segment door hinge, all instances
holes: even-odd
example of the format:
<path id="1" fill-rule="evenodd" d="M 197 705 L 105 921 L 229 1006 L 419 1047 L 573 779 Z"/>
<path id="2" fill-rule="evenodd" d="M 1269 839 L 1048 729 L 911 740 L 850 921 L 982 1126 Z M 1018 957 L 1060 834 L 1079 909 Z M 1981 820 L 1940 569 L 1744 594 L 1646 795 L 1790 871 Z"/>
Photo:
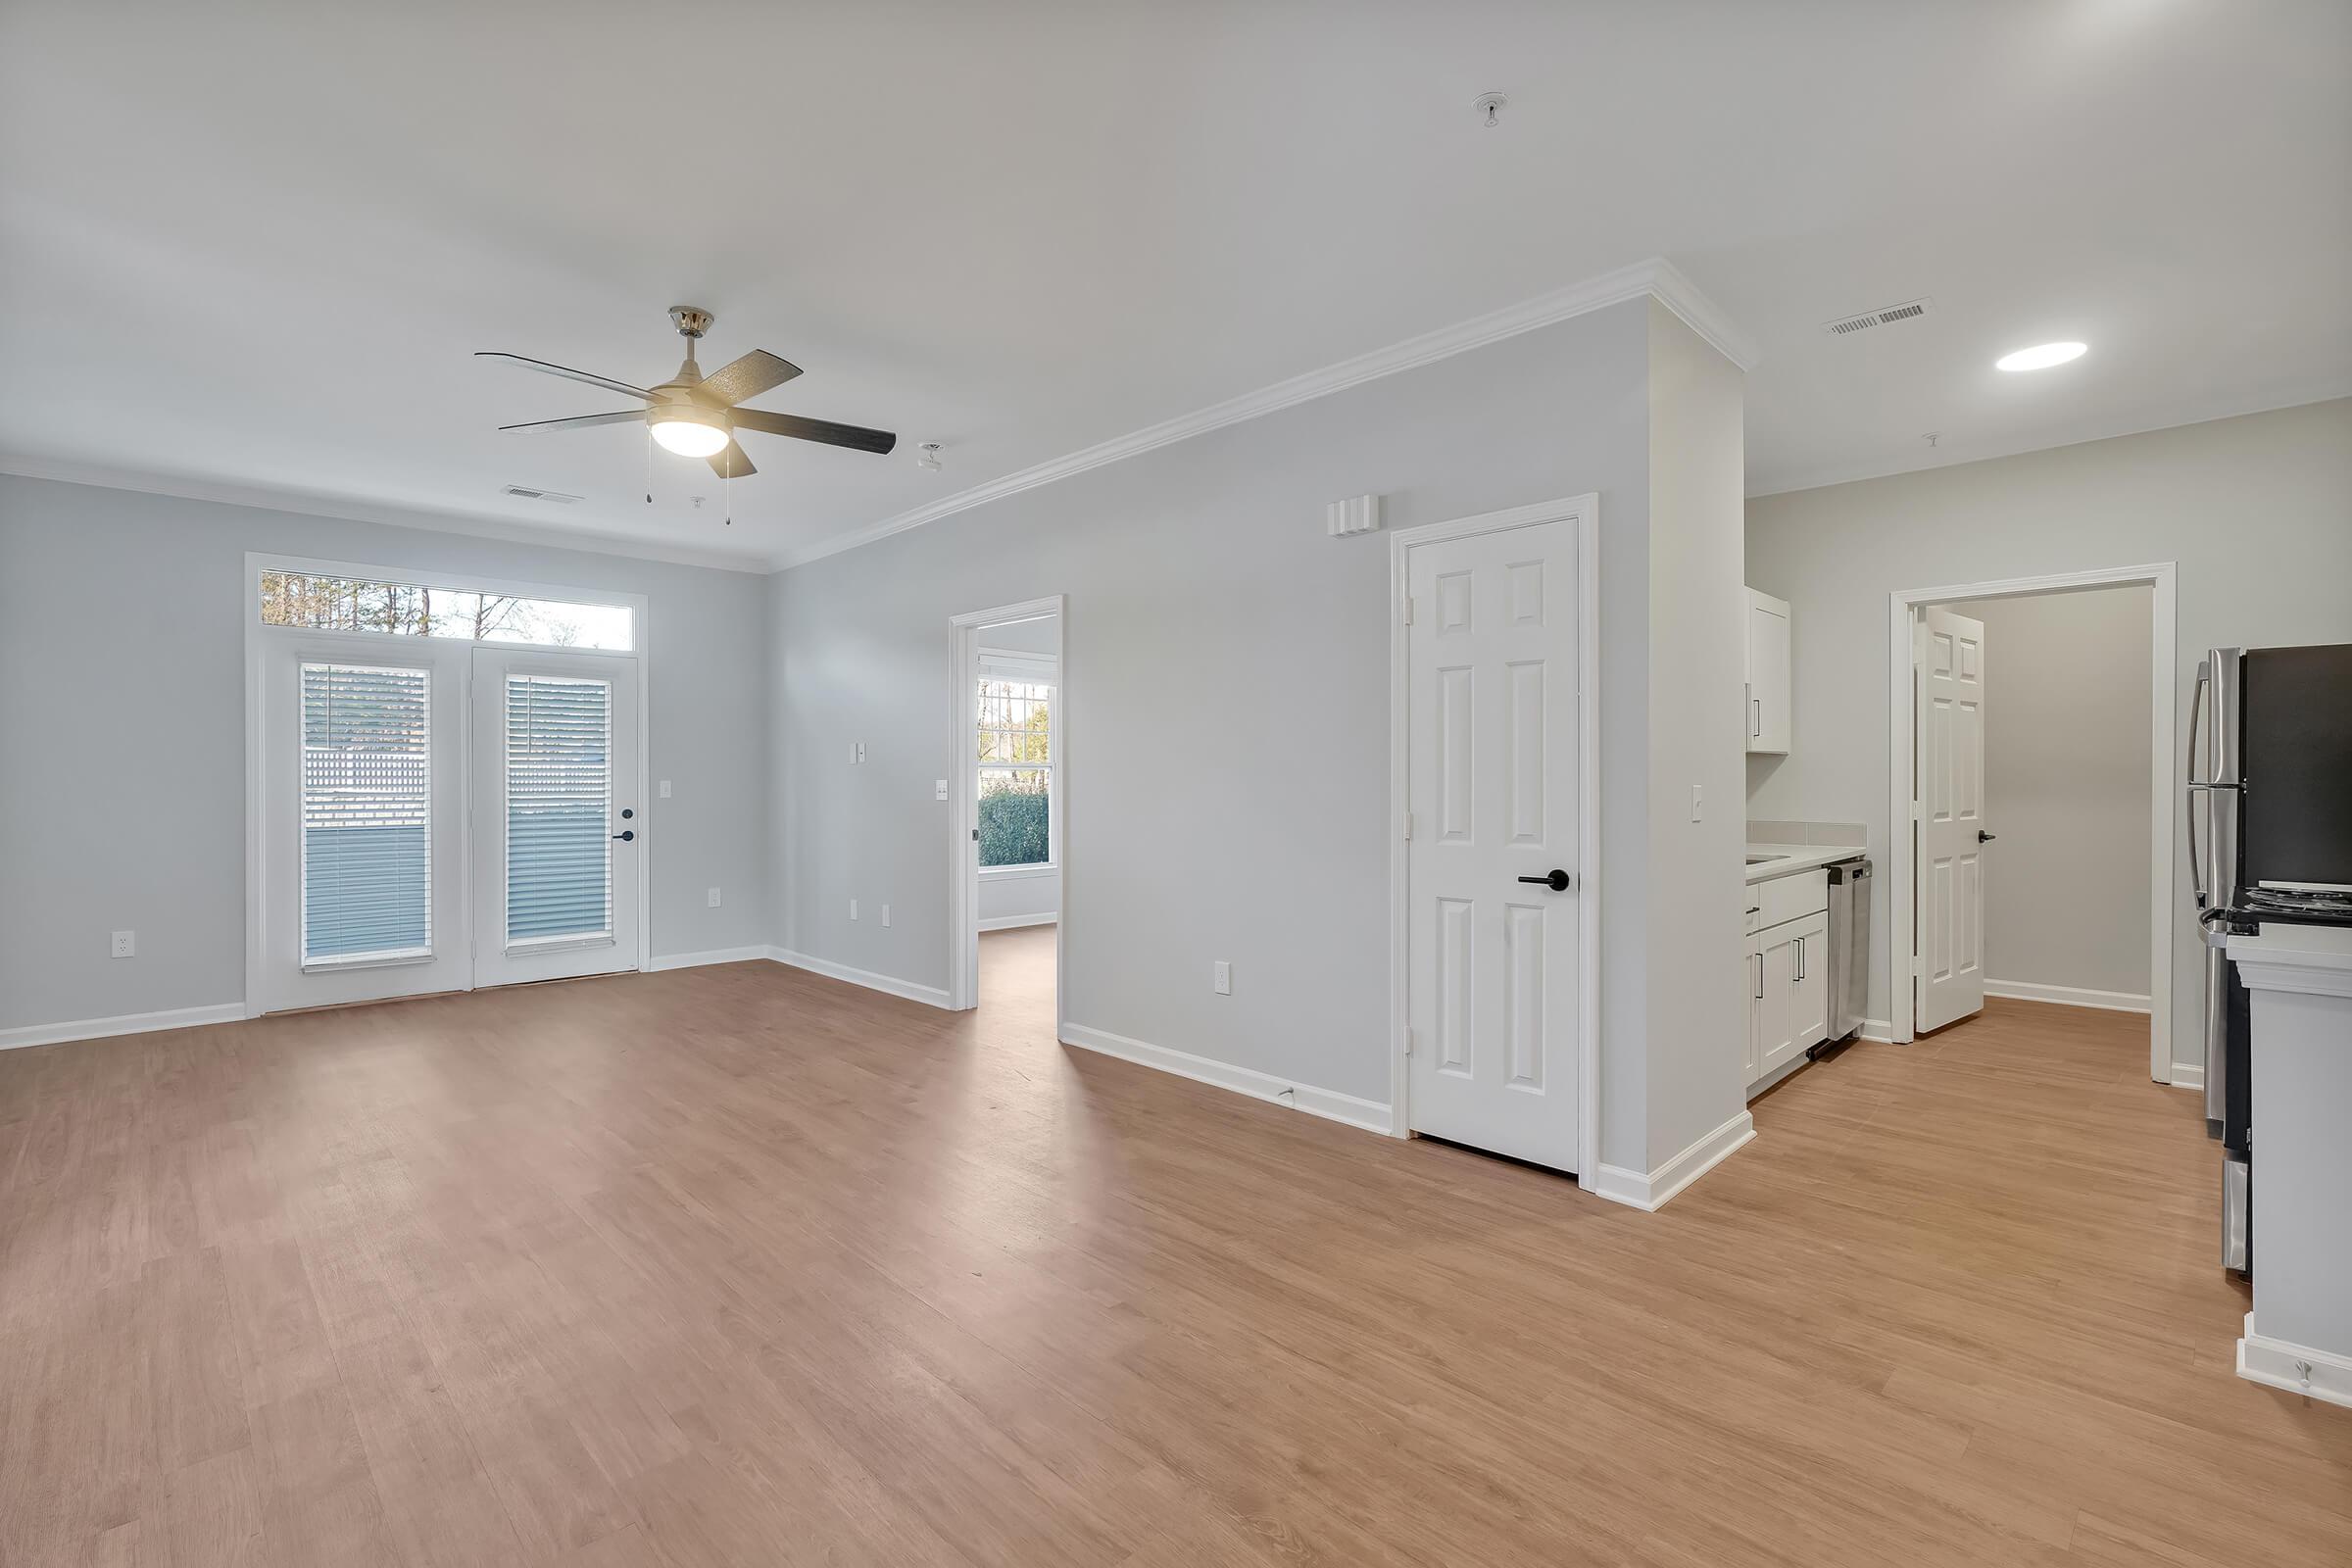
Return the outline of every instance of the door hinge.
<path id="1" fill-rule="evenodd" d="M 1408 595 L 1402 599 L 1401 617 L 1401 623 L 1408 626 L 1414 623 L 1414 599 Z"/>
<path id="2" fill-rule="evenodd" d="M 1404 1053 L 1408 1057 L 1414 1054 L 1415 1042 L 1414 1031 L 1408 1027 L 1404 1032 Z"/>
<path id="3" fill-rule="evenodd" d="M 1402 836 L 1404 840 L 1409 841 L 1413 838 L 1413 813 L 1408 811 L 1403 814 L 1403 827 Z"/>

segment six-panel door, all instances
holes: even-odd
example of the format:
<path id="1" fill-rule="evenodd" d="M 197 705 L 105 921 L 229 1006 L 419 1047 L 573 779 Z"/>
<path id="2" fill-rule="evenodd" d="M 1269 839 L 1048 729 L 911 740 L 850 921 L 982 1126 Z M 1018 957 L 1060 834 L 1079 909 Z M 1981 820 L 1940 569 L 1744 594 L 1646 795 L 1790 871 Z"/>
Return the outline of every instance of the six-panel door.
<path id="1" fill-rule="evenodd" d="M 1577 538 L 1573 522 L 1557 521 L 1414 546 L 1408 556 L 1407 700 L 1407 986 L 1409 1123 L 1412 1129 L 1562 1169 L 1576 1169 L 1578 1126 L 1579 719 Z M 1557 892 L 1543 880 L 1557 869 L 1570 885 Z"/>

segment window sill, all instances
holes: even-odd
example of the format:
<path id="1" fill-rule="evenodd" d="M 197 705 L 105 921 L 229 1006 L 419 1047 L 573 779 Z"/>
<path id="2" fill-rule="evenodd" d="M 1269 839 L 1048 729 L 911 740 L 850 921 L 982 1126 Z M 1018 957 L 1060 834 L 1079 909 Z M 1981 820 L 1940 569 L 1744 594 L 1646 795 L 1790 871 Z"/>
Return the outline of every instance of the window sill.
<path id="1" fill-rule="evenodd" d="M 1054 875 L 1057 871 L 1057 865 L 1053 862 L 999 866 L 984 866 L 979 868 L 979 876 L 983 881 L 1038 879 Z"/>

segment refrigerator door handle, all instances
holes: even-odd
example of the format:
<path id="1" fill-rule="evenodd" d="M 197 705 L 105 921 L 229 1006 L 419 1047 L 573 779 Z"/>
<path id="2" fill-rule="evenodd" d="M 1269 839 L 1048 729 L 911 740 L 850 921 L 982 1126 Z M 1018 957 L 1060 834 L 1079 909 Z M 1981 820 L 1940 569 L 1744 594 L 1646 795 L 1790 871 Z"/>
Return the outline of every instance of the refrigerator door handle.
<path id="1" fill-rule="evenodd" d="M 2186 813 L 2187 851 L 2195 907 L 2201 911 L 2207 905 L 2207 888 L 2200 859 L 2197 839 L 2197 815 L 2204 803 L 2197 798 L 2201 787 L 2195 778 L 2199 723 L 2211 678 L 2210 662 L 2201 662 L 2193 689 L 2191 711 L 2187 728 L 2187 748 L 2183 775 L 2186 780 L 2187 808 Z"/>

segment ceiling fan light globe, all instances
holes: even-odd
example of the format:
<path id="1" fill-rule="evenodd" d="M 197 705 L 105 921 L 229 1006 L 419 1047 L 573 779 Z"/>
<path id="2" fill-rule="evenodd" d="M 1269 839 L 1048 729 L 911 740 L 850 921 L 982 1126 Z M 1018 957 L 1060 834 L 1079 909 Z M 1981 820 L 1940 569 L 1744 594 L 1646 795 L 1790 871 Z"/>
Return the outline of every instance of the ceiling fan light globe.
<path id="1" fill-rule="evenodd" d="M 726 447 L 731 439 L 730 431 L 720 425 L 686 416 L 663 416 L 656 415 L 651 425 L 652 435 L 666 451 L 686 457 L 705 458 L 714 455 Z"/>

